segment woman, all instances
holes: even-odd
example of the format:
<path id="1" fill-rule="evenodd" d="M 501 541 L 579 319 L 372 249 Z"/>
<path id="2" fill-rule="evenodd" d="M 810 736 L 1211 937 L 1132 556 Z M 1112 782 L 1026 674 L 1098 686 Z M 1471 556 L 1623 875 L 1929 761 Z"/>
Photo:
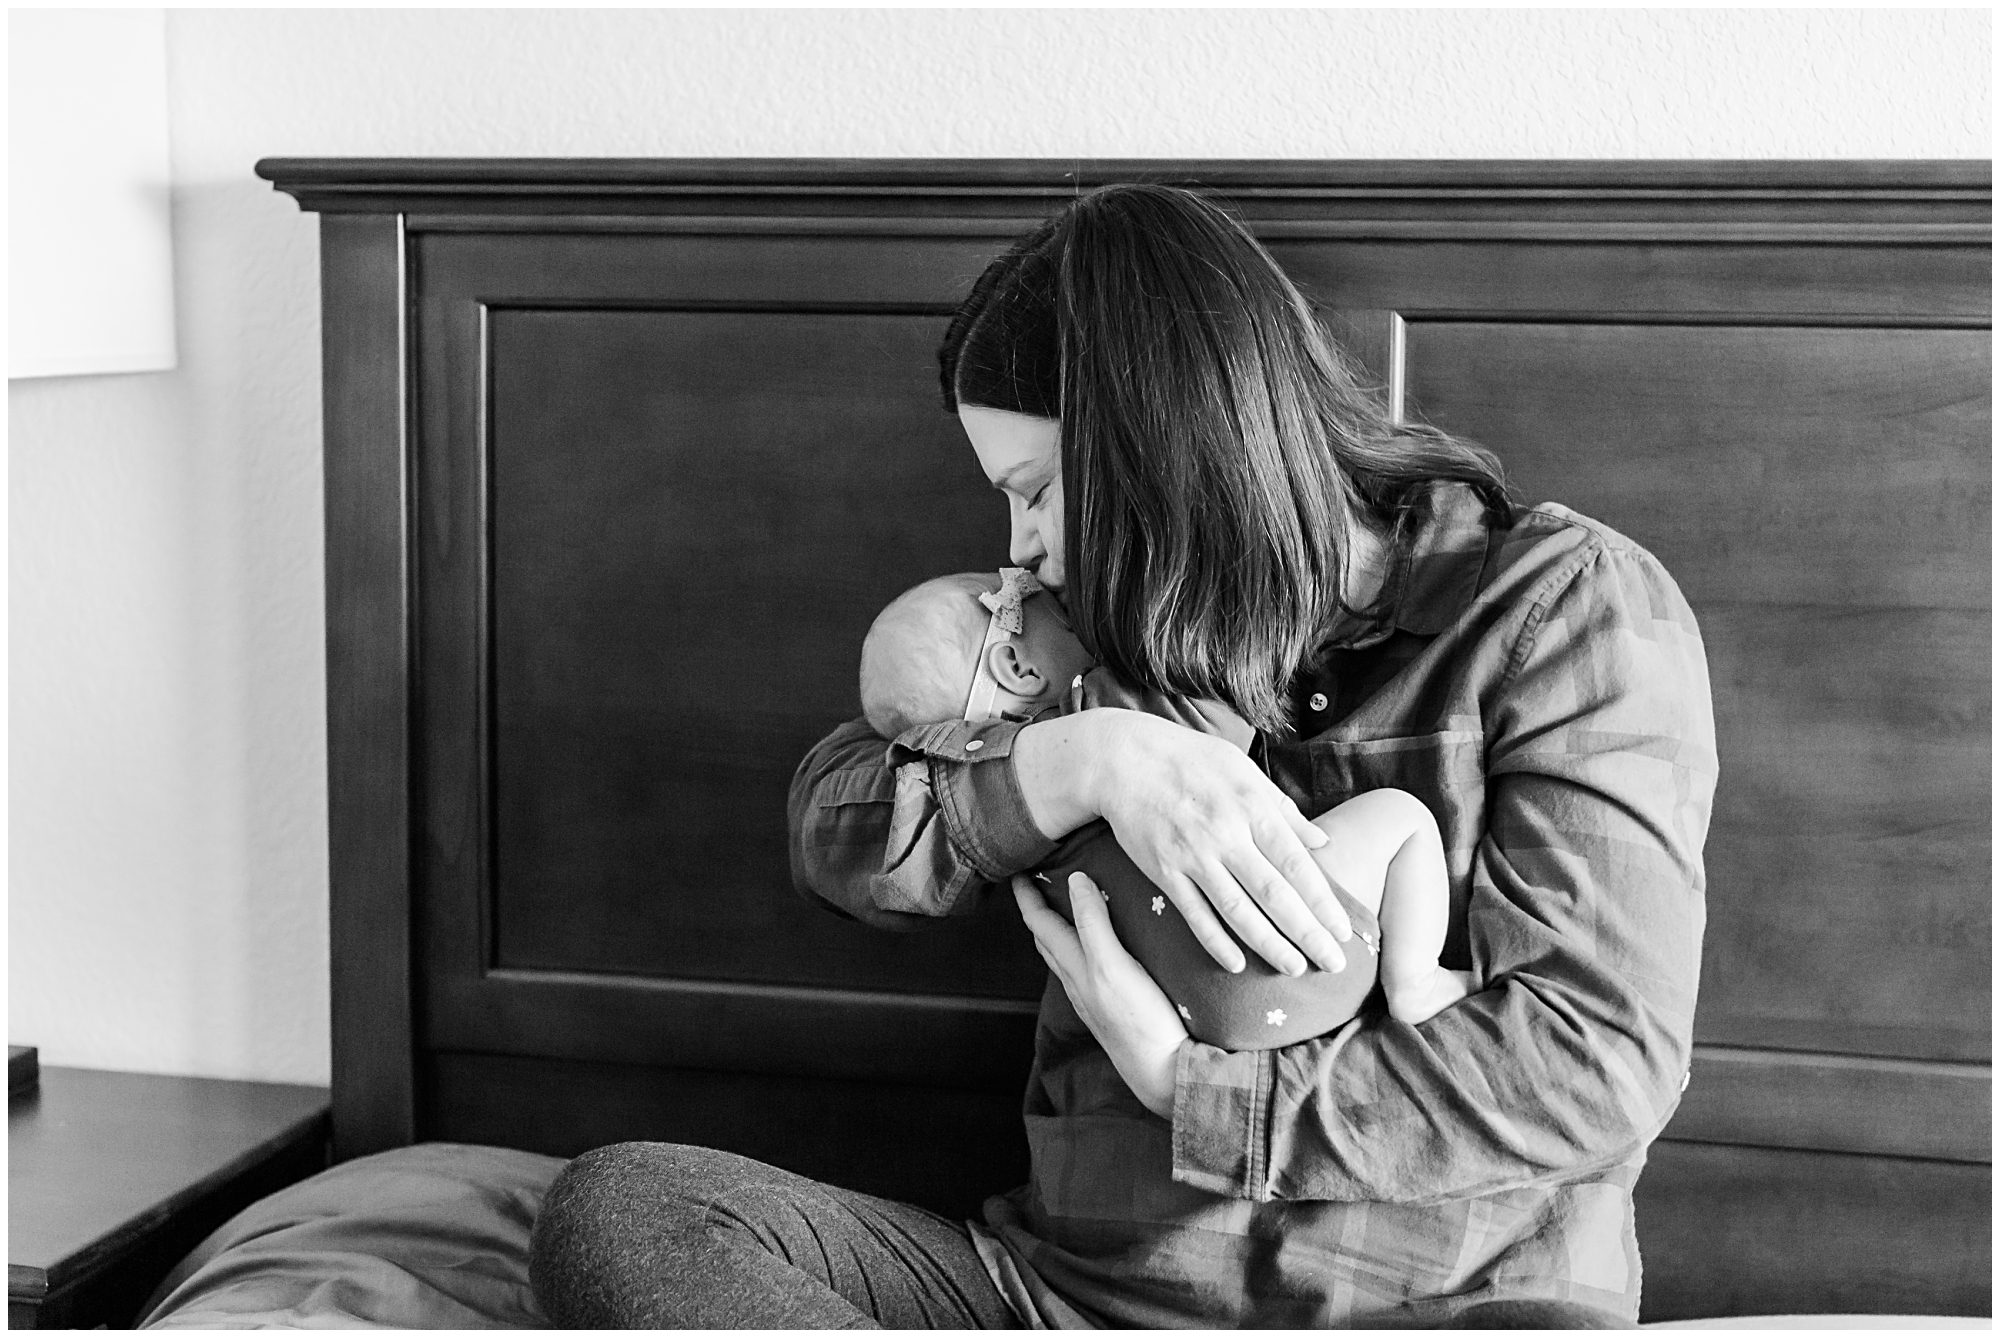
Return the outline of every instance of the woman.
<path id="1" fill-rule="evenodd" d="M 801 764 L 790 804 L 795 879 L 806 893 L 863 922 L 907 928 L 1007 881 L 1051 971 L 1026 1101 L 1033 1179 L 967 1227 L 702 1150 L 629 1144 L 581 1158 L 556 1186 L 537 1232 L 537 1292 L 560 1322 L 937 1326 L 1616 1326 L 1636 1320 L 1639 1280 L 1630 1189 L 1685 1081 L 1703 917 L 1701 852 L 1716 772 L 1705 663 L 1692 615 L 1658 562 L 1622 536 L 1554 505 L 1516 511 L 1490 455 L 1435 430 L 1394 424 L 1357 382 L 1290 281 L 1237 222 L 1196 195 L 1162 187 L 1114 187 L 1079 199 L 987 269 L 951 325 L 941 356 L 945 400 L 1011 512 L 1011 559 L 1060 591 L 1092 654 L 1132 681 L 1226 702 L 1261 730 L 1255 755 L 1134 711 L 917 727 L 887 745 L 858 721 L 833 732 Z M 1192 1041 L 1159 991 L 1117 943 L 1090 887 L 1072 887 L 1073 931 L 1022 876 L 1079 825 L 1100 817 L 1227 967 L 1242 964 L 1240 942 L 1283 970 L 1340 969 L 1347 927 L 1308 854 L 1310 815 L 1383 785 L 1418 793 L 1439 817 L 1451 871 L 1454 923 L 1445 964 L 1475 971 L 1479 992 L 1417 1027 L 1370 1014 L 1328 1035 L 1271 1052 L 1229 1053 Z"/>

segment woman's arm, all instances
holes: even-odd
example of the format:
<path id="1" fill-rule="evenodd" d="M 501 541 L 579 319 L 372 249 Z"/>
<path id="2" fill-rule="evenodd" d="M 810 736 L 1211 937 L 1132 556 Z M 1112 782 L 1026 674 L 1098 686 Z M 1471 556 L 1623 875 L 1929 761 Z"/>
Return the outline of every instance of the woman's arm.
<path id="1" fill-rule="evenodd" d="M 1067 831 L 1101 815 L 1137 867 L 1172 901 L 1211 956 L 1232 972 L 1244 966 L 1244 956 L 1222 924 L 1278 970 L 1299 975 L 1311 959 L 1325 969 L 1340 970 L 1345 960 L 1338 943 L 1352 935 L 1346 916 L 1311 853 L 1327 839 L 1237 745 L 1151 714 L 1111 708 L 1089 710 L 1028 726 L 1016 742 L 1015 755 L 1020 787 L 1030 812 L 1044 831 Z"/>
<path id="2" fill-rule="evenodd" d="M 803 894 L 864 922 L 890 928 L 914 928 L 927 918 L 970 911 L 985 888 L 1048 858 L 1057 839 L 1101 815 L 1129 854 L 1173 900 L 1220 963 L 1240 969 L 1243 954 L 1222 930 L 1218 911 L 1240 938 L 1280 969 L 1306 966 L 1288 935 L 1329 968 L 1343 961 L 1333 933 L 1348 934 L 1346 919 L 1306 847 L 1326 839 L 1238 748 L 1176 724 L 1129 710 L 1097 709 L 1029 724 L 944 722 L 912 729 L 888 743 L 859 721 L 842 726 L 810 751 L 794 775 L 788 806 L 794 883 Z"/>
<path id="3" fill-rule="evenodd" d="M 1660 1130 L 1677 1104 L 1688 1064 L 1704 911 L 1701 856 L 1717 769 L 1705 663 L 1694 619 L 1668 576 L 1642 551 L 1603 550 L 1548 599 L 1524 632 L 1494 706 L 1489 734 L 1487 829 L 1475 855 L 1467 925 L 1483 990 L 1416 1027 L 1377 1017 L 1284 1050 L 1231 1054 L 1191 1041 L 1179 1046 L 1173 1106 L 1175 1179 L 1243 1198 L 1424 1202 L 1555 1180 L 1627 1158 Z"/>
<path id="4" fill-rule="evenodd" d="M 854 919 L 883 928 L 911 930 L 939 916 L 971 912 L 989 885 L 1045 859 L 1055 846 L 1029 816 L 1010 758 L 1020 724 L 1012 722 L 946 723 L 909 730 L 892 742 L 877 736 L 862 719 L 840 726 L 811 750 L 794 773 L 788 803 L 791 867 L 795 886 L 803 895 Z"/>

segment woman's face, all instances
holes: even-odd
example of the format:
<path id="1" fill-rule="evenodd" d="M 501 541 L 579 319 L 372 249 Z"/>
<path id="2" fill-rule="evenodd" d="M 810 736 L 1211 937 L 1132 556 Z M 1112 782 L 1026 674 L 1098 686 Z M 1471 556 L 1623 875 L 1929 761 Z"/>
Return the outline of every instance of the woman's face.
<path id="1" fill-rule="evenodd" d="M 1007 499 L 1010 521 L 1010 563 L 1033 571 L 1045 587 L 1060 592 L 1064 582 L 1062 525 L 1063 505 L 1058 423 L 1052 420 L 974 405 L 961 405 L 958 416 L 987 478 Z"/>

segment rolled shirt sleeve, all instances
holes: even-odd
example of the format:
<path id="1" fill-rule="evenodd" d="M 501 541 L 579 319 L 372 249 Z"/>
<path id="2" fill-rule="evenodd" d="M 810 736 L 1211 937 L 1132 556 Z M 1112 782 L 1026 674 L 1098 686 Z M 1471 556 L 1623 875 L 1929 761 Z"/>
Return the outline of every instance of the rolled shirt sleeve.
<path id="1" fill-rule="evenodd" d="M 1471 859 L 1466 921 L 1480 992 L 1414 1027 L 1374 1013 L 1324 1037 L 1271 1051 L 1232 1053 L 1188 1041 L 1179 1054 L 1172 1143 L 1175 1180 L 1235 1198 L 1427 1203 L 1565 1179 L 1630 1157 L 1663 1126 L 1678 1102 L 1689 1057 L 1704 911 L 1703 850 L 1717 770 L 1705 657 L 1694 617 L 1666 572 L 1641 548 L 1599 545 L 1542 587 L 1486 694 L 1485 821 Z"/>
<path id="2" fill-rule="evenodd" d="M 1033 823 L 1010 756 L 1021 722 L 943 722 L 911 728 L 893 741 L 882 740 L 862 719 L 840 726 L 812 749 L 795 772 L 788 800 L 793 882 L 801 894 L 852 918 L 878 927 L 908 930 L 943 916 L 970 913 L 989 886 L 1042 861 L 1056 846 Z"/>

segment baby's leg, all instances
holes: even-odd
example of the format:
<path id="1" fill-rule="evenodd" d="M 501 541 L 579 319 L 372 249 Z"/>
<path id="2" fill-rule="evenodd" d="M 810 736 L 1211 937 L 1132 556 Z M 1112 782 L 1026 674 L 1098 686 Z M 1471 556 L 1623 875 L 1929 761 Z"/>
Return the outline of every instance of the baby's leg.
<path id="1" fill-rule="evenodd" d="M 1378 916 L 1382 930 L 1380 977 L 1391 1016 L 1408 1023 L 1422 1022 L 1470 992 L 1471 973 L 1447 971 L 1438 962 L 1448 928 L 1449 890 L 1442 846 L 1434 816 L 1421 801 L 1403 790 L 1383 789 L 1360 795 L 1313 819 L 1332 839 L 1315 854 L 1324 872 L 1364 905 L 1379 899 Z"/>

